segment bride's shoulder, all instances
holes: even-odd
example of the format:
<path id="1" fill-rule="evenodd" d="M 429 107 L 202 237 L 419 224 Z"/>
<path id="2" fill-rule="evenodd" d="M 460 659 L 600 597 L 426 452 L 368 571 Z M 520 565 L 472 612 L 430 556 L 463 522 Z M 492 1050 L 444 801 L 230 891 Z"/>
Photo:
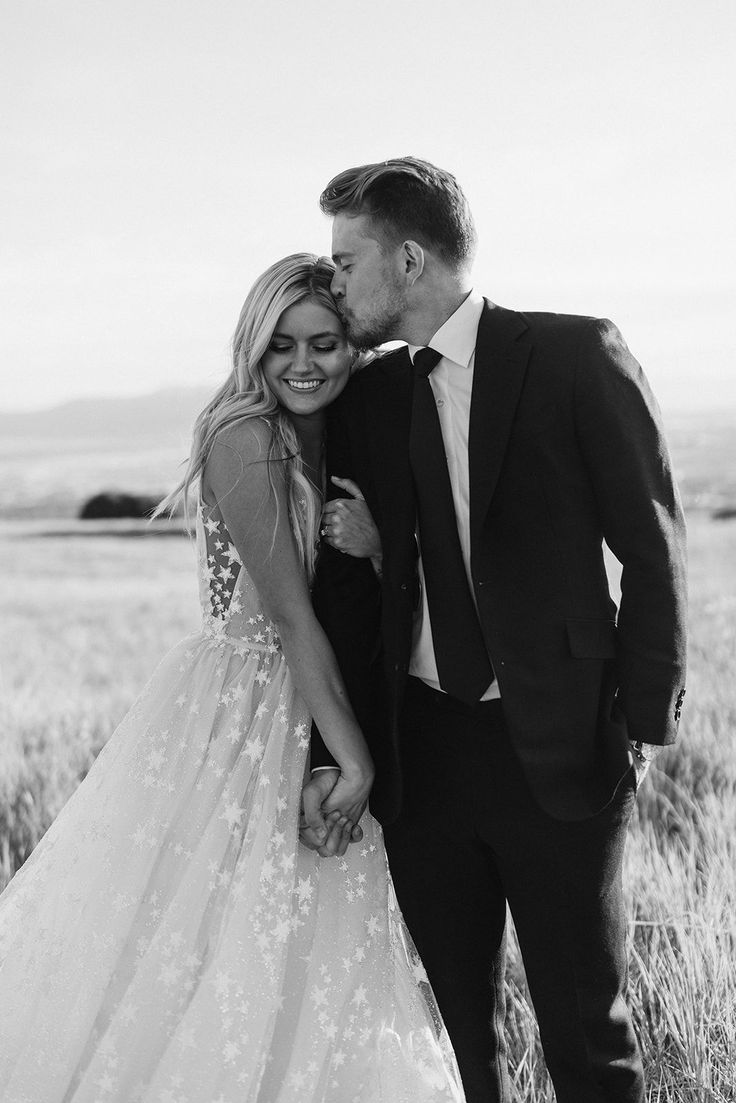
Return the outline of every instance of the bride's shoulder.
<path id="1" fill-rule="evenodd" d="M 224 426 L 217 431 L 213 439 L 213 452 L 222 449 L 235 452 L 246 462 L 268 456 L 276 434 L 275 425 L 266 416 L 254 416 L 236 420 Z"/>
<path id="2" fill-rule="evenodd" d="M 274 454 L 273 442 L 276 434 L 274 426 L 267 417 L 254 416 L 235 420 L 217 429 L 210 442 L 203 466 L 203 487 L 217 488 L 226 485 L 231 489 L 240 483 L 244 474 L 248 473 L 247 483 L 258 482 L 261 474 L 267 482 L 273 474 L 273 461 L 279 457 Z"/>
<path id="3" fill-rule="evenodd" d="M 218 429 L 211 440 L 202 469 L 202 485 L 204 493 L 218 499 L 237 490 L 239 494 L 272 492 L 275 485 L 281 485 L 283 464 L 279 463 L 280 456 L 278 445 L 274 449 L 274 441 L 277 436 L 276 427 L 267 417 L 254 416 L 236 420 Z"/>

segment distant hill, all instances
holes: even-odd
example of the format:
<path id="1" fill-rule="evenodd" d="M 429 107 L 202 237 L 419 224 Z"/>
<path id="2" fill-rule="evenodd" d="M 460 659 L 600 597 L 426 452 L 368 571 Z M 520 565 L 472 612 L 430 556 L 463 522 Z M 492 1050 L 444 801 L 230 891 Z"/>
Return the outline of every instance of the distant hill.
<path id="1" fill-rule="evenodd" d="M 213 391 L 211 387 L 167 389 L 136 397 L 74 400 L 45 410 L 22 412 L 0 412 L 0 519 L 71 518 L 77 516 L 84 502 L 93 495 L 106 491 L 158 496 L 171 489 L 180 478 L 189 449 L 193 422 Z"/>
<path id="2" fill-rule="evenodd" d="M 76 441 L 81 445 L 88 440 L 98 441 L 113 438 L 116 448 L 128 441 L 137 445 L 143 440 L 150 443 L 173 444 L 188 440 L 194 420 L 214 391 L 214 386 L 169 388 L 130 397 L 104 397 L 74 400 L 45 409 L 26 411 L 0 411 L 0 442 L 12 438 L 11 446 L 14 452 L 20 440 L 46 440 L 50 446 L 56 441 Z M 666 427 L 677 435 L 696 426 L 736 426 L 736 407 L 714 405 L 713 409 L 681 410 L 665 411 Z"/>
<path id="3" fill-rule="evenodd" d="M 211 387 L 181 387 L 128 398 L 79 399 L 45 410 L 26 412 L 0 412 L 0 519 L 74 518 L 89 496 L 105 491 L 157 496 L 172 488 L 180 478 L 189 449 L 193 422 L 213 391 Z M 665 412 L 665 422 L 683 498 L 688 507 L 715 510 L 736 507 L 736 410 L 725 405 L 721 409 Z"/>
<path id="4" fill-rule="evenodd" d="M 75 440 L 81 444 L 85 440 L 114 440 L 116 446 L 129 442 L 153 441 L 169 443 L 188 438 L 195 418 L 213 392 L 213 387 L 167 388 L 143 396 L 81 399 L 38 411 L 0 412 L 0 441 L 9 438 L 31 440 Z"/>

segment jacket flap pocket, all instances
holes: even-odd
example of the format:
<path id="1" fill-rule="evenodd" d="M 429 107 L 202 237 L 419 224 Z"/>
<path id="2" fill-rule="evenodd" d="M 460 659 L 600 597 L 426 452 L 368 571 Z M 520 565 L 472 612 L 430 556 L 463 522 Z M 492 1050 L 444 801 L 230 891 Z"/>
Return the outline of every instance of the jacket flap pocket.
<path id="1" fill-rule="evenodd" d="M 569 645 L 572 656 L 579 658 L 603 659 L 616 658 L 616 626 L 613 620 L 581 618 L 566 618 L 566 626 Z"/>

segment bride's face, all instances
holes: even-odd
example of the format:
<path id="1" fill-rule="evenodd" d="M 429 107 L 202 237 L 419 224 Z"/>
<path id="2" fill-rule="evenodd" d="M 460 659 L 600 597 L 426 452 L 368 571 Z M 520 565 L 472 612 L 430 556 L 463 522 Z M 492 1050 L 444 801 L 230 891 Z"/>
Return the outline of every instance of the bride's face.
<path id="1" fill-rule="evenodd" d="M 318 301 L 306 299 L 284 311 L 279 320 L 268 349 L 262 358 L 261 364 L 267 384 L 279 403 L 293 414 L 307 416 L 321 410 L 337 398 L 349 379 L 352 354 L 339 317 Z"/>

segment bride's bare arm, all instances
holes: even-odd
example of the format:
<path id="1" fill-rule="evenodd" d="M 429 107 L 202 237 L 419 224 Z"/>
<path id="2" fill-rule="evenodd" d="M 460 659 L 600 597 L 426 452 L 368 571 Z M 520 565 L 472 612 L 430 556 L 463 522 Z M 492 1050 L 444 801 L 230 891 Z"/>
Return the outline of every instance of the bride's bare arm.
<path id="1" fill-rule="evenodd" d="M 325 744 L 339 765 L 346 799 L 340 806 L 344 815 L 355 822 L 364 808 L 373 778 L 373 767 L 365 741 L 353 713 L 334 655 L 312 608 L 311 598 L 290 525 L 284 462 L 268 460 L 271 430 L 262 419 L 253 419 L 221 432 L 207 461 L 203 475 L 204 499 L 217 505 L 244 564 L 257 589 L 265 611 L 277 629 L 294 683 L 319 727 Z"/>

